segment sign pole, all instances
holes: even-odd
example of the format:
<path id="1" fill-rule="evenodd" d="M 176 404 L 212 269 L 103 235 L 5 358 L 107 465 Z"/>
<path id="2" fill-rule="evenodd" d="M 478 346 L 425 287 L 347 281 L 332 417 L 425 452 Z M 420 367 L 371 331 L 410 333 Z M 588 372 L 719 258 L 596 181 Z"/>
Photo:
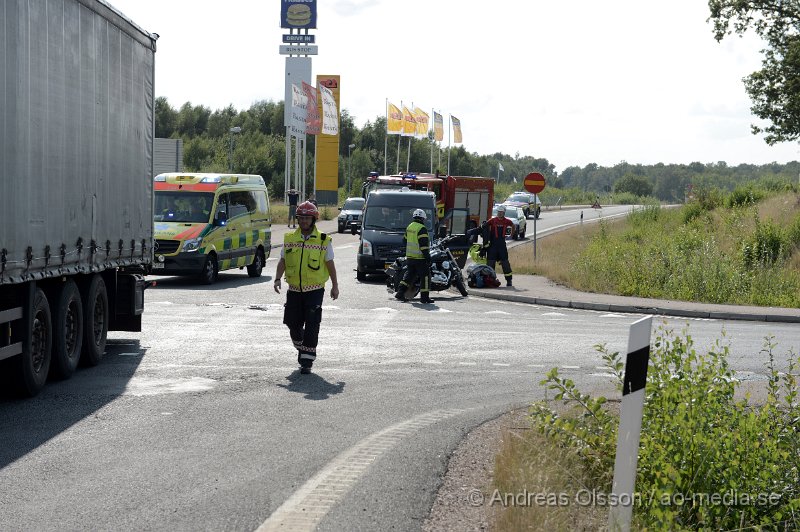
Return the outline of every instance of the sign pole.
<path id="1" fill-rule="evenodd" d="M 545 188 L 546 184 L 545 177 L 540 173 L 536 172 L 532 172 L 525 177 L 523 183 L 525 189 L 529 192 L 535 195 L 535 200 L 538 200 L 538 194 Z M 534 260 L 537 260 L 537 221 L 538 217 L 534 212 Z M 499 169 L 498 171 L 498 177 L 499 175 Z"/>

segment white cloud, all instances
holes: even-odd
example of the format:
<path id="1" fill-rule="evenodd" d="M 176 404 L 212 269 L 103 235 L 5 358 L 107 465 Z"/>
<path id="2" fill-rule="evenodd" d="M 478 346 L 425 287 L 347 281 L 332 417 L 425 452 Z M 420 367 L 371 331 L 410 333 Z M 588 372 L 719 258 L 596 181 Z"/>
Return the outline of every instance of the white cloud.
<path id="1" fill-rule="evenodd" d="M 421 0 L 390 1 L 386 0 L 318 1 L 318 29 L 314 32 L 320 53 L 313 58 L 313 74 L 340 74 L 342 103 L 360 126 L 384 114 L 385 101 L 412 103 L 460 118 L 466 150 L 483 154 L 499 152 L 548 158 L 560 170 L 570 165 L 632 163 L 746 162 L 754 164 L 800 159 L 797 142 L 770 147 L 750 132 L 750 104 L 741 80 L 760 66 L 762 44 L 754 37 L 731 37 L 718 44 L 713 38 L 706 3 L 688 0 L 660 3 L 620 0 L 614 2 L 519 0 L 501 2 Z M 281 39 L 278 2 L 233 0 L 223 3 L 204 0 L 110 0 L 116 7 L 148 31 L 159 33 L 155 90 L 177 108 L 187 101 L 217 109 L 231 104 L 242 110 L 258 100 L 283 100 L 284 57 L 277 54 Z"/>

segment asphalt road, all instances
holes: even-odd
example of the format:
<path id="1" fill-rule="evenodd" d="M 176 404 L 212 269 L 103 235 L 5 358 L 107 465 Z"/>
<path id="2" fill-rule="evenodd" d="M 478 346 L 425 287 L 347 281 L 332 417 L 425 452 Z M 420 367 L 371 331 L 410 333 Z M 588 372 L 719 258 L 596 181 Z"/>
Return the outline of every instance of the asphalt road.
<path id="1" fill-rule="evenodd" d="M 271 289 L 277 253 L 268 261 L 263 278 L 251 279 L 243 271 L 221 272 L 218 284 L 204 288 L 187 279 L 163 277 L 147 294 L 143 333 L 112 333 L 102 365 L 78 371 L 69 381 L 49 383 L 40 396 L 26 401 L 0 399 L 0 519 L 3 530 L 252 530 L 290 524 L 300 530 L 417 530 L 429 511 L 450 452 L 471 428 L 505 411 L 544 397 L 538 380 L 554 365 L 588 391 L 613 393 L 594 344 L 625 352 L 631 316 L 553 308 L 460 297 L 454 291 L 435 295 L 435 306 L 396 302 L 379 279 L 357 283 L 354 270 L 357 236 L 336 234 L 332 221 L 322 225 L 333 234 L 341 293 L 338 301 L 325 300 L 318 360 L 311 375 L 300 375 L 282 314 L 283 297 Z M 653 324 L 689 330 L 700 350 L 712 347 L 724 330 L 731 345 L 731 363 L 745 381 L 763 383 L 765 355 L 760 353 L 765 335 L 774 335 L 779 354 L 800 349 L 796 325 L 676 319 Z M 537 229 L 574 222 L 577 212 L 544 212 Z"/>

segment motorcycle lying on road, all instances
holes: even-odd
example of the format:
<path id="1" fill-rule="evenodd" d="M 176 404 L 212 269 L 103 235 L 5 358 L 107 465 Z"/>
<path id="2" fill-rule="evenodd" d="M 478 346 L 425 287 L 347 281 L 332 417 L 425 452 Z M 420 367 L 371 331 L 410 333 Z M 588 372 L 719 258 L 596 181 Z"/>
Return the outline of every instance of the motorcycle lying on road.
<path id="1" fill-rule="evenodd" d="M 446 290 L 452 286 L 456 287 L 462 296 L 466 297 L 468 294 L 465 281 L 460 268 L 451 251 L 445 245 L 461 235 L 451 235 L 433 241 L 430 248 L 431 265 L 430 269 L 431 277 L 430 292 Z M 406 257 L 400 257 L 386 270 L 387 280 L 387 290 L 391 293 L 396 293 L 408 267 Z M 407 288 L 405 298 L 410 300 L 418 294 L 420 289 L 420 283 L 418 279 L 413 285 Z"/>

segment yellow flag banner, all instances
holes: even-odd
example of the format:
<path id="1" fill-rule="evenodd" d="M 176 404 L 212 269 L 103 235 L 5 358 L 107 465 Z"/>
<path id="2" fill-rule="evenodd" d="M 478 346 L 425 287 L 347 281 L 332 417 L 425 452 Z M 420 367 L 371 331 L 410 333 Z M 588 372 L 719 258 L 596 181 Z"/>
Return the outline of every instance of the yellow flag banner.
<path id="1" fill-rule="evenodd" d="M 434 126 L 434 139 L 439 142 L 443 141 L 443 116 L 435 111 L 433 112 L 434 120 L 433 118 Z"/>
<path id="2" fill-rule="evenodd" d="M 415 107 L 414 112 L 416 120 L 416 132 L 415 137 L 421 139 L 426 138 L 428 133 L 429 127 L 429 115 L 422 110 L 418 107 Z"/>
<path id="3" fill-rule="evenodd" d="M 403 134 L 403 115 L 401 110 L 396 106 L 388 102 L 387 117 L 387 134 Z"/>
<path id="4" fill-rule="evenodd" d="M 460 120 L 455 117 L 451 115 L 452 126 L 453 130 L 453 142 L 458 144 L 462 143 L 462 133 L 461 129 Z"/>
<path id="5" fill-rule="evenodd" d="M 403 136 L 414 136 L 416 131 L 416 118 L 413 112 L 409 110 L 406 106 L 402 106 L 403 116 L 403 130 L 401 134 Z"/>

